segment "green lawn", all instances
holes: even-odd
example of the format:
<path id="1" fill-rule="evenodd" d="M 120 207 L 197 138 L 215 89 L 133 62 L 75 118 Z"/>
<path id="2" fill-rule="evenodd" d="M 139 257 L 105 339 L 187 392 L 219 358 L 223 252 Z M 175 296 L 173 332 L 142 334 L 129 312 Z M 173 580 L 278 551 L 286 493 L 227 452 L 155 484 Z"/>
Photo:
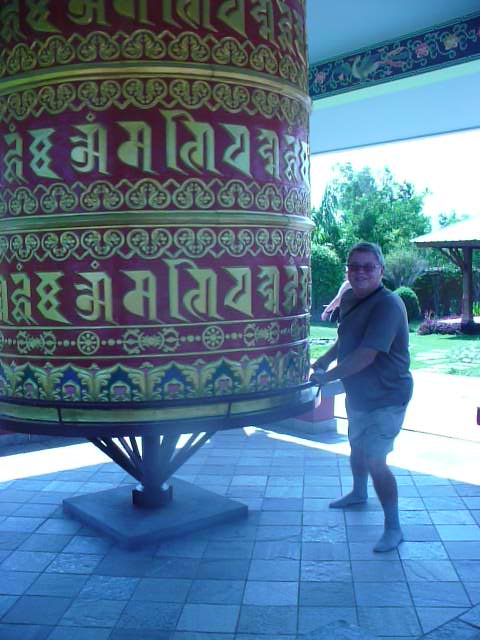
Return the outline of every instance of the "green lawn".
<path id="1" fill-rule="evenodd" d="M 480 336 L 420 335 L 412 331 L 410 337 L 411 369 L 428 369 L 442 373 L 457 375 L 480 376 Z M 334 325 L 324 323 L 312 324 L 310 336 L 311 342 L 311 357 L 316 358 L 323 354 L 332 343 L 336 335 L 336 329 Z"/>

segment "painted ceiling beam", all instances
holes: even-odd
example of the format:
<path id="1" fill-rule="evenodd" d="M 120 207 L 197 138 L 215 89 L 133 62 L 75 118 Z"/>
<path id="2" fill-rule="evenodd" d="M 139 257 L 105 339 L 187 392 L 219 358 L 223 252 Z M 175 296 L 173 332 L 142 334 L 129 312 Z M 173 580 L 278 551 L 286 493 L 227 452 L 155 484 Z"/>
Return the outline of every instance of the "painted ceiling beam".
<path id="1" fill-rule="evenodd" d="M 316 101 L 342 93 L 349 92 L 400 79 L 480 59 L 480 12 L 470 15 L 393 40 L 383 42 L 376 45 L 323 61 L 311 64 L 309 68 L 308 86 L 311 99 Z"/>

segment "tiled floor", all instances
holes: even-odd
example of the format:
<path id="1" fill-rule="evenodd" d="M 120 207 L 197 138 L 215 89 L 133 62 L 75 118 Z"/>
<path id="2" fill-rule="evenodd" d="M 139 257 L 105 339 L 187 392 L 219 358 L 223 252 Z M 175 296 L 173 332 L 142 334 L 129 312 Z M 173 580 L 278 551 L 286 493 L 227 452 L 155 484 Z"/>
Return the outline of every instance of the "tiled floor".
<path id="1" fill-rule="evenodd" d="M 312 438 L 251 429 L 216 434 L 182 469 L 181 477 L 250 505 L 249 518 L 160 544 L 138 552 L 125 551 L 63 514 L 61 503 L 64 497 L 116 486 L 132 481 L 117 466 L 104 460 L 91 444 L 79 444 L 35 451 L 35 445 L 5 449 L 0 460 L 0 611 L 0 640 L 291 640 L 340 620 L 357 625 L 374 638 L 408 640 L 426 635 L 431 640 L 471 640 L 480 638 L 480 444 L 404 431 L 391 458 L 399 484 L 401 516 L 406 539 L 397 552 L 377 555 L 370 548 L 382 531 L 382 513 L 375 497 L 365 507 L 343 512 L 329 510 L 328 502 L 349 488 L 348 449 L 344 435 L 328 434 Z"/>

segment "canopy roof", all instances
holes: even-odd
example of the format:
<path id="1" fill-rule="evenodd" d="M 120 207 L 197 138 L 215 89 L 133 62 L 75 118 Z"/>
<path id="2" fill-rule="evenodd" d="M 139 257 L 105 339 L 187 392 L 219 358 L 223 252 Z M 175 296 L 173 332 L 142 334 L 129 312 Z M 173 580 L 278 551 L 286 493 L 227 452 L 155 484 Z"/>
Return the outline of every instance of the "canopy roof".
<path id="1" fill-rule="evenodd" d="M 476 0 L 405 0 L 399 2 L 381 0 L 306 0 L 307 34 L 310 66 L 309 85 L 313 106 L 311 121 L 311 152 L 319 153 L 480 127 L 480 1 Z"/>
<path id="2" fill-rule="evenodd" d="M 417 246 L 422 247 L 453 248 L 470 247 L 480 249 L 480 217 L 464 221 L 453 224 L 439 230 L 417 237 L 412 240 Z"/>

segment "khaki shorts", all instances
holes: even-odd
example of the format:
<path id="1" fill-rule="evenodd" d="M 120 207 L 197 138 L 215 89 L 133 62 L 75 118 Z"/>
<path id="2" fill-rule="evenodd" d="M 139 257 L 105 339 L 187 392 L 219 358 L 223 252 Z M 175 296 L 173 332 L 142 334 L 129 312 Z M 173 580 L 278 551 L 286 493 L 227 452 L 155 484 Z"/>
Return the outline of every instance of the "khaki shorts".
<path id="1" fill-rule="evenodd" d="M 401 429 L 405 416 L 407 405 L 399 405 L 383 407 L 370 411 L 360 411 L 349 408 L 347 401 L 348 435 L 351 447 L 364 450 L 367 456 L 372 457 L 383 457 L 393 450 L 394 441 Z"/>

